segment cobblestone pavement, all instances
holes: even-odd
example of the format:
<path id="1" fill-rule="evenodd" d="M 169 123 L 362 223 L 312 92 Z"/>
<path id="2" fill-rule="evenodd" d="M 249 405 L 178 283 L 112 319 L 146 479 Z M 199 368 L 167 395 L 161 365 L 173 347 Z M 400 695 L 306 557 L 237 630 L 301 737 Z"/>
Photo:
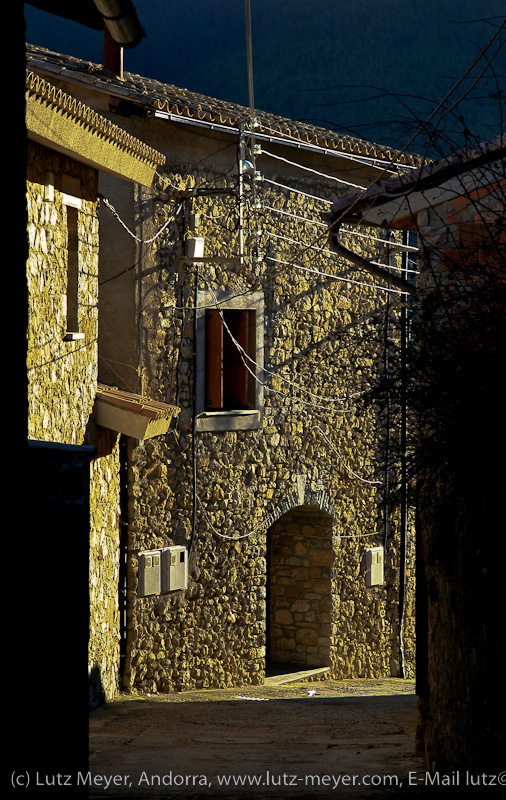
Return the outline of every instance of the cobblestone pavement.
<path id="1" fill-rule="evenodd" d="M 90 714 L 90 798 L 175 798 L 207 800 L 217 797 L 236 798 L 349 798 L 353 800 L 396 796 L 418 782 L 425 773 L 423 762 L 415 754 L 416 700 L 413 681 L 399 679 L 334 681 L 329 679 L 317 682 L 303 681 L 278 685 L 272 681 L 261 687 L 191 692 L 146 697 L 125 694 Z"/>

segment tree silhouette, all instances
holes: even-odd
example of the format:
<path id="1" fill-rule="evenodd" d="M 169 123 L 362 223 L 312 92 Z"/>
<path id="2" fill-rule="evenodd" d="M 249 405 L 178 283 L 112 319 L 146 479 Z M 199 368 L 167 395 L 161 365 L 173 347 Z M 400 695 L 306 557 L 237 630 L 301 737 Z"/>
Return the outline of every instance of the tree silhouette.
<path id="1" fill-rule="evenodd" d="M 403 329 L 388 339 L 392 369 L 386 370 L 364 400 L 365 404 L 383 402 L 405 410 L 405 421 L 390 452 L 392 463 L 402 463 L 392 499 L 417 504 L 417 690 L 420 710 L 419 741 L 431 770 L 458 769 L 495 774 L 500 768 L 505 745 L 504 702 L 502 675 L 504 633 L 499 618 L 506 601 L 505 584 L 501 571 L 505 556 L 503 529 L 505 516 L 503 450 L 503 374 L 506 352 L 506 234 L 505 211 L 506 177 L 506 139 L 504 135 L 500 60 L 504 53 L 504 19 L 468 70 L 410 139 L 408 146 L 425 136 L 426 150 L 445 154 L 410 175 L 403 175 L 336 203 L 331 213 L 331 241 L 337 239 L 341 224 L 376 224 L 388 230 L 410 230 L 417 234 L 419 249 L 415 294 L 406 296 L 406 312 L 401 317 Z M 494 86 L 496 137 L 493 142 L 450 155 L 446 123 L 450 117 L 465 126 L 461 106 L 486 84 Z M 469 130 L 465 131 L 466 139 L 476 142 Z M 392 315 L 388 326 L 394 326 L 396 317 Z"/>

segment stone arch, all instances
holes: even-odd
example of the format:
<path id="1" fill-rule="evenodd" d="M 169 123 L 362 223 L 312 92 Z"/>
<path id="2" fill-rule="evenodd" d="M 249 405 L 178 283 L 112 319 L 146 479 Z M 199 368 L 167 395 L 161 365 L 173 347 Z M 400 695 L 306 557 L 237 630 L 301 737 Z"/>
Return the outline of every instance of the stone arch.
<path id="1" fill-rule="evenodd" d="M 333 519 L 330 503 L 323 490 L 306 490 L 305 483 L 300 483 L 289 507 L 277 516 L 268 531 L 267 542 L 267 554 L 266 657 L 268 662 L 295 664 L 310 668 L 330 665 L 331 635 L 331 571 L 333 563 Z"/>

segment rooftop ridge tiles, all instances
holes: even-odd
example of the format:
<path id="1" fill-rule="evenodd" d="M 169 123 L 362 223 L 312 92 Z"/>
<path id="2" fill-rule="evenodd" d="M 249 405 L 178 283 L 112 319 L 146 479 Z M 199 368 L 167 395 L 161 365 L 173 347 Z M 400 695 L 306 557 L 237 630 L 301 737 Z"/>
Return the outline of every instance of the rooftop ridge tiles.
<path id="1" fill-rule="evenodd" d="M 154 78 L 147 78 L 126 71 L 121 78 L 105 71 L 100 65 L 71 56 L 64 55 L 36 46 L 27 44 L 28 60 L 33 59 L 40 66 L 60 64 L 62 69 L 83 80 L 89 75 L 95 76 L 96 85 L 107 85 L 113 94 L 127 95 L 157 110 L 184 117 L 237 127 L 250 116 L 250 109 L 235 103 L 221 100 L 159 81 Z M 282 117 L 273 113 L 255 110 L 259 130 L 273 128 L 280 135 L 335 151 L 371 157 L 384 162 L 396 161 L 407 166 L 419 166 L 420 160 L 415 154 L 398 152 L 392 148 L 316 126 Z"/>

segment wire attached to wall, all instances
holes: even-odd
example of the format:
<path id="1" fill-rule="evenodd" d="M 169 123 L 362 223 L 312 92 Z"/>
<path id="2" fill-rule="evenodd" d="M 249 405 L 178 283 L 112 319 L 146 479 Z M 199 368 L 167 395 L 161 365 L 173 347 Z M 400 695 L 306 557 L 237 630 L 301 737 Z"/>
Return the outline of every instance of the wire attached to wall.
<path id="1" fill-rule="evenodd" d="M 268 391 L 292 399 L 284 393 L 269 386 L 259 378 L 257 372 L 261 371 L 288 384 L 297 390 L 305 393 L 316 400 L 333 403 L 343 403 L 348 401 L 348 397 L 340 398 L 336 398 L 328 396 L 321 396 L 282 376 L 265 367 L 261 367 L 246 351 L 233 335 L 226 321 L 219 301 L 213 289 L 206 280 L 209 292 L 214 296 L 215 306 L 219 313 L 222 323 L 234 345 L 237 349 L 244 365 L 252 377 Z M 297 398 L 297 402 L 320 409 L 331 410 L 335 412 L 336 410 Z M 350 409 L 343 409 L 336 413 L 350 413 Z"/>
<path id="2" fill-rule="evenodd" d="M 103 195 L 99 195 L 101 201 L 104 205 L 118 221 L 130 236 L 139 243 L 144 244 L 150 244 L 157 240 L 168 226 L 177 216 L 180 212 L 183 204 L 180 204 L 174 213 L 162 226 L 152 238 L 148 239 L 144 239 L 138 236 L 128 228 L 112 205 Z"/>
<path id="3" fill-rule="evenodd" d="M 312 429 L 318 431 L 328 444 L 336 455 L 343 466 L 351 475 L 359 480 L 364 483 L 371 485 L 376 485 L 383 486 L 382 482 L 378 480 L 372 480 L 366 479 L 360 476 L 351 469 L 344 461 L 338 450 L 335 447 L 327 436 L 319 426 L 313 426 Z"/>

